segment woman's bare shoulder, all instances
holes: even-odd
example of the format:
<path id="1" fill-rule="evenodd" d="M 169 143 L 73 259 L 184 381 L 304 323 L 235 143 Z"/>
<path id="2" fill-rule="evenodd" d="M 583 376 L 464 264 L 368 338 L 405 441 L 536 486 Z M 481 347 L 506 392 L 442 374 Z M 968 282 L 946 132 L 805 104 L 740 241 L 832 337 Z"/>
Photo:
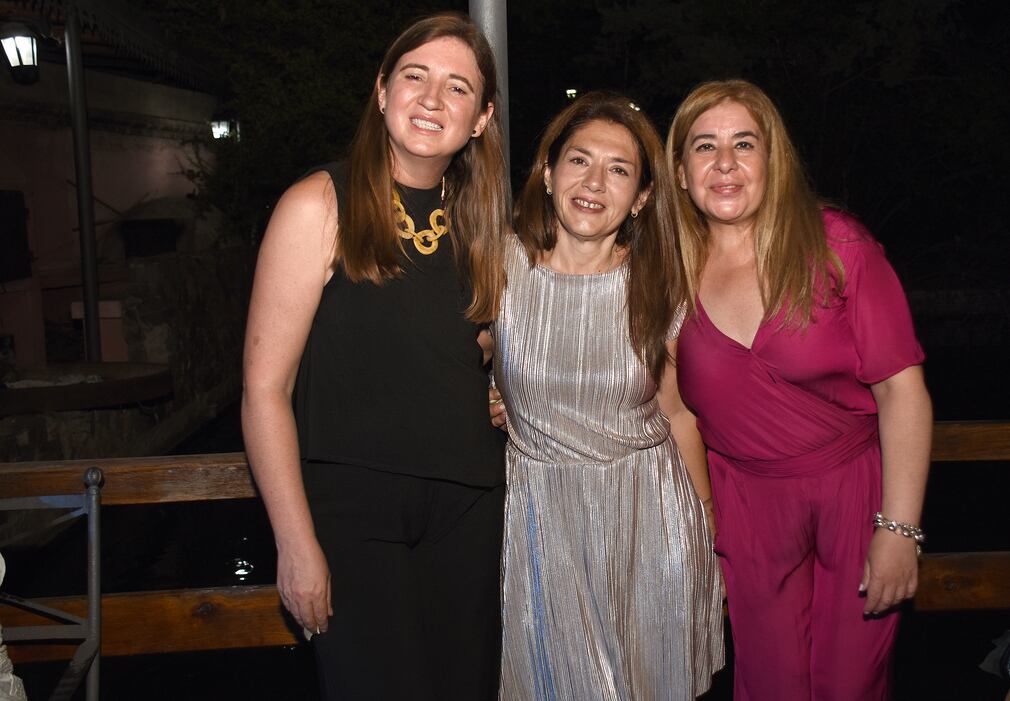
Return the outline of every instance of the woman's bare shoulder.
<path id="1" fill-rule="evenodd" d="M 307 210 L 306 213 L 331 211 L 336 212 L 336 201 L 334 185 L 328 173 L 324 171 L 318 171 L 299 180 L 290 186 L 284 193 L 278 203 L 277 209 L 284 207 L 299 210 Z"/>
<path id="2" fill-rule="evenodd" d="M 268 227 L 267 236 L 280 238 L 290 241 L 293 237 L 304 241 L 307 238 L 319 238 L 326 248 L 331 248 L 336 235 L 337 223 L 337 202 L 333 184 L 328 174 L 324 172 L 316 172 L 302 179 L 290 186 L 281 197 L 276 206 Z"/>

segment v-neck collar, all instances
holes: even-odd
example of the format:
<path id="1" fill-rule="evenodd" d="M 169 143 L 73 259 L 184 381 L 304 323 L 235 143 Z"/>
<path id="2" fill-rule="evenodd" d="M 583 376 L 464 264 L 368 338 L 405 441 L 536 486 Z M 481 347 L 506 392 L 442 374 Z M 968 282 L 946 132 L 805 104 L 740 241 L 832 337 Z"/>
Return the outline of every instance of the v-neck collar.
<path id="1" fill-rule="evenodd" d="M 707 313 L 700 299 L 700 295 L 696 295 L 695 300 L 696 307 L 700 318 L 720 337 L 733 346 L 748 352 L 754 352 L 765 328 L 767 324 L 766 320 L 761 321 L 753 337 L 749 346 L 745 345 L 724 332 L 718 327 Z"/>

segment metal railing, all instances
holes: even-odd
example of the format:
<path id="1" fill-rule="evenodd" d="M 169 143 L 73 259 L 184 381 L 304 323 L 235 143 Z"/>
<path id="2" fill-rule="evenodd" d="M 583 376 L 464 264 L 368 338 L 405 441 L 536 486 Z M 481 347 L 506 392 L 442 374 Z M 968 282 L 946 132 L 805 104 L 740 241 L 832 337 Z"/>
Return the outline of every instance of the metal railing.
<path id="1" fill-rule="evenodd" d="M 15 643 L 60 640 L 82 640 L 71 656 L 69 664 L 50 696 L 50 701 L 69 701 L 86 675 L 86 701 L 98 701 L 101 630 L 102 622 L 100 576 L 101 530 L 100 525 L 102 473 L 96 466 L 82 471 L 83 493 L 33 495 L 0 499 L 0 511 L 58 510 L 63 512 L 40 528 L 49 529 L 82 516 L 87 519 L 87 575 L 86 618 L 39 601 L 25 599 L 0 592 L 0 601 L 23 612 L 61 623 L 44 625 L 8 625 L 3 629 L 7 643 Z M 13 544 L 35 533 L 34 529 L 23 532 L 8 543 Z"/>

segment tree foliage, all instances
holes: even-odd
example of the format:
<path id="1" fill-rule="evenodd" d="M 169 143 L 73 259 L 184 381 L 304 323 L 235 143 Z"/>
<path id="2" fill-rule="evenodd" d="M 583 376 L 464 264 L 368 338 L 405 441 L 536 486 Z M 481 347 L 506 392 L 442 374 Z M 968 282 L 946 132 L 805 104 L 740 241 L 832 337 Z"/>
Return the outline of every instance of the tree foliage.
<path id="1" fill-rule="evenodd" d="M 394 3 L 376 3 L 345 0 L 135 0 L 135 4 L 160 24 L 168 36 L 183 51 L 201 57 L 212 71 L 222 76 L 227 88 L 221 108 L 239 120 L 242 138 L 202 142 L 202 151 L 212 157 L 197 160 L 191 172 L 201 200 L 220 209 L 234 232 L 246 237 L 261 234 L 272 206 L 285 187 L 311 167 L 343 156 L 374 82 L 381 58 L 390 41 L 414 18 L 440 9 L 465 9 L 459 4 L 422 0 Z"/>
<path id="2" fill-rule="evenodd" d="M 1010 141 L 996 137 L 1010 121 L 1006 74 L 1010 53 L 1001 4 L 993 0 L 825 0 L 815 4 L 786 0 L 508 0 L 513 181 L 524 174 L 543 126 L 565 103 L 564 89 L 610 88 L 627 93 L 665 130 L 680 99 L 700 80 L 743 76 L 761 85 L 779 105 L 821 194 L 856 211 L 891 249 L 902 248 L 905 261 L 918 251 L 935 251 L 930 263 L 998 274 L 1010 263 L 1002 203 L 1010 184 Z M 215 165 L 193 168 L 201 197 L 221 209 L 236 232 L 260 232 L 270 208 L 284 187 L 310 166 L 340 156 L 349 142 L 386 45 L 412 17 L 440 9 L 466 10 L 468 3 L 415 0 L 405 3 L 334 0 L 135 0 L 185 51 L 199 53 L 228 83 L 225 105 L 241 120 L 242 138 L 206 144 Z M 951 249 L 981 251 L 973 257 L 945 254 Z"/>
<path id="3" fill-rule="evenodd" d="M 901 258 L 910 262 L 921 248 L 947 252 L 953 247 L 988 251 L 989 258 L 932 255 L 928 265 L 973 267 L 972 275 L 985 268 L 990 279 L 1005 280 L 1007 219 L 999 203 L 1010 184 L 1010 150 L 1005 140 L 992 138 L 1010 119 L 1010 103 L 1005 84 L 1010 52 L 1000 5 L 993 0 L 824 0 L 814 4 L 785 0 L 598 0 L 594 3 L 552 2 L 552 12 L 533 13 L 533 0 L 512 0 L 509 5 L 512 60 L 513 132 L 524 136 L 514 143 L 525 149 L 545 122 L 564 102 L 564 88 L 623 90 L 651 114 L 662 131 L 666 129 L 680 99 L 699 81 L 742 76 L 762 86 L 778 104 L 821 193 L 858 213 L 891 249 L 903 248 Z M 535 79 L 521 86 L 515 80 L 531 54 L 539 65 Z M 525 164 L 530 156 L 514 152 L 513 163 Z"/>

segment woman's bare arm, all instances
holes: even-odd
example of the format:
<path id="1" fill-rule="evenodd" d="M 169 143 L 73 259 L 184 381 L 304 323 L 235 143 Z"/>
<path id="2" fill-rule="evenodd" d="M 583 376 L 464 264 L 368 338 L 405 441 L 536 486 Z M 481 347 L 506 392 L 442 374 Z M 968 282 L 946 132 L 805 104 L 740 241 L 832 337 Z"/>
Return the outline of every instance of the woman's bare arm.
<path id="1" fill-rule="evenodd" d="M 932 409 L 921 366 L 912 366 L 871 387 L 877 404 L 883 473 L 882 514 L 890 521 L 919 525 L 929 467 L 932 432 Z M 861 587 L 866 593 L 865 614 L 880 613 L 903 600 L 914 596 L 917 586 L 917 558 L 914 540 L 879 527 L 871 540 Z"/>
<path id="2" fill-rule="evenodd" d="M 297 371 L 313 319 L 330 270 L 336 230 L 336 208 L 332 184 L 325 173 L 315 174 L 294 185 L 282 196 L 271 219 L 259 253 L 245 337 L 243 368 L 242 427 L 249 463 L 268 512 L 278 551 L 278 588 L 284 604 L 300 624 L 309 629 L 324 631 L 331 609 L 328 565 L 316 538 L 302 482 L 297 435 L 291 402 Z"/>

